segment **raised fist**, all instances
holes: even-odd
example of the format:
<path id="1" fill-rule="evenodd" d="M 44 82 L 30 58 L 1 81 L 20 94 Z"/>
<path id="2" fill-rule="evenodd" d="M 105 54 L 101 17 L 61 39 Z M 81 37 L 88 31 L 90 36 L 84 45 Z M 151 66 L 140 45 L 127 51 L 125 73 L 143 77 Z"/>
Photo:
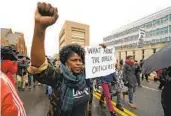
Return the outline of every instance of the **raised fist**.
<path id="1" fill-rule="evenodd" d="M 58 13 L 57 8 L 55 8 L 50 4 L 44 3 L 40 3 L 40 1 L 37 5 L 37 8 L 35 14 L 35 23 L 38 24 L 44 28 L 46 28 L 51 25 L 55 23 L 58 17 Z"/>

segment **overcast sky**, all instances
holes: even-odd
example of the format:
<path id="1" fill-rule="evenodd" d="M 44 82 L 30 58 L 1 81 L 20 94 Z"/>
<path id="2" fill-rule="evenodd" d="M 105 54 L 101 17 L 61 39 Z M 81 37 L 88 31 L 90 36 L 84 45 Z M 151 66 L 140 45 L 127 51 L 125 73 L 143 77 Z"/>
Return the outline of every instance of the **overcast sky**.
<path id="1" fill-rule="evenodd" d="M 29 54 L 30 52 L 31 44 L 32 40 L 34 25 L 34 14 L 37 3 L 39 1 L 43 2 L 44 1 L 51 3 L 54 6 L 58 8 L 59 13 L 59 17 L 57 22 L 52 26 L 47 29 L 46 36 L 46 55 L 52 55 L 58 51 L 58 35 L 61 28 L 65 21 L 66 20 L 70 20 L 90 25 L 90 44 L 95 45 L 103 41 L 103 37 L 107 36 L 109 34 L 114 30 L 122 26 L 132 22 L 163 9 L 171 6 L 171 0 L 0 0 L 0 16 L 1 14 L 0 23 L 0 28 L 12 28 L 13 31 L 20 32 L 24 33 L 26 43 Z"/>

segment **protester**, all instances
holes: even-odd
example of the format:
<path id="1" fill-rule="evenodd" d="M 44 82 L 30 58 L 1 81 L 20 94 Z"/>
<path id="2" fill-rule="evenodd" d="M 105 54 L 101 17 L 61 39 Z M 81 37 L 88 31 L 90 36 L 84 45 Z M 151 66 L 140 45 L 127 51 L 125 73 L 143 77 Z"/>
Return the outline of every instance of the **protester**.
<path id="1" fill-rule="evenodd" d="M 109 113 L 110 111 L 111 116 L 116 116 L 116 113 L 113 107 L 112 102 L 112 96 L 110 92 L 111 84 L 114 80 L 115 76 L 114 78 L 114 73 L 111 73 L 111 74 L 104 76 L 100 77 L 102 88 L 103 91 L 102 92 L 99 103 L 101 107 L 102 105 L 103 107 L 104 98 L 106 98 L 106 102 L 108 109 Z M 101 47 L 105 49 L 106 47 L 106 45 L 104 44 L 99 44 Z"/>
<path id="2" fill-rule="evenodd" d="M 141 78 L 143 82 L 144 78 L 145 75 L 146 82 L 149 82 L 148 79 L 149 74 L 142 74 Z M 143 59 L 141 60 L 140 61 L 140 67 L 142 70 L 143 62 L 144 64 L 144 59 Z"/>
<path id="3" fill-rule="evenodd" d="M 13 75 L 17 72 L 18 68 L 18 63 L 16 62 L 17 58 L 17 56 L 16 49 L 14 47 L 10 46 L 4 46 L 6 47 L 1 47 L 1 68 L 2 72 L 6 74 L 7 76 L 11 81 L 16 88 L 16 83 L 15 79 Z"/>
<path id="4" fill-rule="evenodd" d="M 17 72 L 18 66 L 17 62 L 15 61 L 8 60 L 4 60 L 1 62 L 2 72 L 6 74 L 16 88 L 16 83 L 15 79 L 13 75 Z"/>
<path id="5" fill-rule="evenodd" d="M 128 88 L 129 103 L 129 104 L 131 107 L 136 109 L 136 106 L 134 102 L 135 102 L 134 100 L 134 96 L 136 88 L 136 84 L 137 82 L 135 74 L 135 69 L 133 56 L 127 56 L 126 61 L 124 65 L 123 72 L 123 79 L 125 84 Z"/>
<path id="6" fill-rule="evenodd" d="M 124 111 L 124 110 L 121 104 L 121 96 L 123 96 L 124 89 L 123 74 L 122 67 L 119 63 L 117 64 L 116 65 L 115 78 L 113 84 L 114 82 L 114 85 L 115 89 L 114 87 L 115 91 L 116 89 L 117 101 L 116 107 L 122 111 Z"/>
<path id="7" fill-rule="evenodd" d="M 51 112 L 48 113 L 48 115 L 53 116 L 85 116 L 88 103 L 90 95 L 90 91 L 89 86 L 85 78 L 85 74 L 83 70 L 84 60 L 84 48 L 76 44 L 69 45 L 62 48 L 60 52 L 60 68 L 57 69 L 49 63 L 45 57 L 45 50 L 44 46 L 45 34 L 46 28 L 55 23 L 58 17 L 57 8 L 52 7 L 50 4 L 42 3 L 38 3 L 37 9 L 35 13 L 35 25 L 32 45 L 31 52 L 31 65 L 29 68 L 29 72 L 32 73 L 35 78 L 40 82 L 49 85 L 53 88 L 54 92 L 51 94 L 55 96 L 51 99 L 52 107 Z"/>
<path id="8" fill-rule="evenodd" d="M 25 90 L 25 86 L 28 81 L 27 66 L 28 65 L 26 61 L 26 57 L 24 56 L 18 61 L 18 65 L 17 80 L 18 90 L 20 90 L 24 91 Z"/>
<path id="9" fill-rule="evenodd" d="M 116 113 L 113 107 L 112 102 L 112 97 L 110 91 L 112 81 L 113 83 L 114 77 L 114 73 L 104 76 L 101 77 L 102 87 L 103 90 L 100 98 L 100 102 L 99 102 L 101 107 L 102 105 L 103 107 L 104 98 L 106 98 L 106 102 L 108 109 L 109 113 L 110 111 L 111 116 L 116 116 Z"/>
<path id="10" fill-rule="evenodd" d="M 28 84 L 30 90 L 31 88 L 33 78 L 32 74 L 28 73 Z"/>
<path id="11" fill-rule="evenodd" d="M 1 116 L 26 116 L 26 114 L 25 110 L 23 106 L 23 104 L 18 95 L 14 85 L 13 84 L 5 74 L 0 71 L 0 75 L 1 89 Z"/>
<path id="12" fill-rule="evenodd" d="M 135 60 L 135 73 L 137 81 L 139 87 L 143 87 L 141 85 L 140 76 L 141 72 L 141 68 L 140 65 L 139 65 L 137 60 Z"/>

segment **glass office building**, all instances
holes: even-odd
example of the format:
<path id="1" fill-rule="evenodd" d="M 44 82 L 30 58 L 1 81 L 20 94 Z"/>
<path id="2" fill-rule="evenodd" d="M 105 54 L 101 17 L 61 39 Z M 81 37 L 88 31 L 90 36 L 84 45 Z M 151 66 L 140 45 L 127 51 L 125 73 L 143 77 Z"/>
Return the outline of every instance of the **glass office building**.
<path id="1" fill-rule="evenodd" d="M 131 55 L 132 55 L 138 60 L 145 58 L 146 59 L 158 50 L 163 47 L 170 41 L 171 41 L 171 7 L 169 7 L 165 9 L 150 15 L 134 22 L 117 29 L 111 34 L 104 38 L 103 39 L 104 43 L 109 46 L 115 46 L 116 50 L 116 54 L 118 59 L 124 59 L 125 61 L 126 56 Z M 137 43 L 140 29 L 144 29 L 145 30 L 144 41 L 144 47 L 142 48 L 137 48 Z"/>

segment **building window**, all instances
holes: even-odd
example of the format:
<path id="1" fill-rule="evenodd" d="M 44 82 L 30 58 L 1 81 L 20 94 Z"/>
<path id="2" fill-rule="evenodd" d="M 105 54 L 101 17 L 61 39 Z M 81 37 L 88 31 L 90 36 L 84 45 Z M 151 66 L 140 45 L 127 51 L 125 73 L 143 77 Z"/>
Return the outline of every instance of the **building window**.
<path id="1" fill-rule="evenodd" d="M 163 24 L 167 22 L 168 20 L 168 15 L 162 18 L 161 19 L 161 24 Z"/>
<path id="2" fill-rule="evenodd" d="M 159 35 L 160 33 L 160 29 L 156 29 L 156 35 Z"/>
<path id="3" fill-rule="evenodd" d="M 157 21 L 155 20 L 153 20 L 153 26 L 156 26 L 157 25 Z"/>
<path id="4" fill-rule="evenodd" d="M 171 21 L 171 13 L 169 16 L 169 20 Z"/>
<path id="5" fill-rule="evenodd" d="M 146 23 L 145 26 L 147 28 L 151 28 L 152 26 L 152 22 L 148 22 L 150 23 Z"/>
<path id="6" fill-rule="evenodd" d="M 156 19 L 156 24 L 159 25 L 161 24 L 161 22 L 159 18 L 157 21 Z"/>
<path id="7" fill-rule="evenodd" d="M 171 33 L 171 25 L 169 25 L 169 33 Z"/>

